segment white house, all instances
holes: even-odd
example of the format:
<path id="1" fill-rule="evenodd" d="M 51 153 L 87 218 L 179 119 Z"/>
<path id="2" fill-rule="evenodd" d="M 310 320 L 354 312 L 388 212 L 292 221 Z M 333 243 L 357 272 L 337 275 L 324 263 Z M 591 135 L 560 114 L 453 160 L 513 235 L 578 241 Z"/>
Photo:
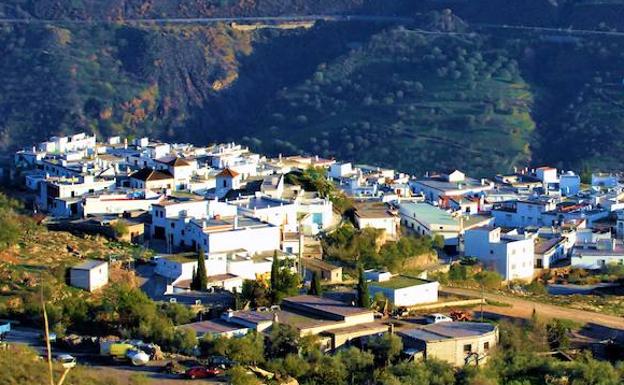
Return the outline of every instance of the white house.
<path id="1" fill-rule="evenodd" d="M 574 174 L 572 171 L 568 171 L 560 176 L 560 182 L 559 180 L 561 194 L 564 196 L 573 196 L 579 193 L 581 184 L 581 180 L 579 175 Z"/>
<path id="2" fill-rule="evenodd" d="M 51 137 L 48 141 L 40 143 L 38 147 L 39 151 L 51 153 L 62 153 L 90 149 L 94 149 L 96 145 L 96 139 L 95 135 L 88 135 L 85 133 L 81 133 L 70 136 L 56 137 Z"/>
<path id="3" fill-rule="evenodd" d="M 135 189 L 158 190 L 167 190 L 174 189 L 175 187 L 173 175 L 166 171 L 161 171 L 150 168 L 144 168 L 130 175 L 130 187 Z"/>
<path id="4" fill-rule="evenodd" d="M 204 249 L 205 252 L 212 253 L 243 249 L 252 254 L 260 253 L 268 251 L 279 250 L 281 243 L 281 230 L 279 227 L 266 223 L 254 218 L 242 216 L 236 216 L 232 217 L 222 217 L 218 219 L 190 220 L 189 237 L 193 246 Z"/>
<path id="5" fill-rule="evenodd" d="M 189 185 L 194 172 L 197 168 L 197 162 L 193 160 L 188 160 L 177 157 L 167 157 L 156 159 L 156 169 L 163 171 L 166 171 L 173 176 L 175 188 L 177 190 L 185 190 L 189 189 Z"/>
<path id="6" fill-rule="evenodd" d="M 297 220 L 297 205 L 290 201 L 272 198 L 265 196 L 257 195 L 253 197 L 237 200 L 233 200 L 226 202 L 237 207 L 239 215 L 243 215 L 256 218 L 260 220 L 282 228 L 285 231 L 292 232 L 297 231 L 298 227 Z"/>
<path id="7" fill-rule="evenodd" d="M 450 196 L 454 197 L 481 194 L 491 190 L 495 187 L 493 183 L 484 179 L 478 180 L 467 177 L 460 171 L 454 170 L 455 171 L 443 173 L 439 175 L 434 175 L 425 179 L 419 180 L 411 183 L 414 193 L 422 194 L 428 202 L 438 202 L 441 197 Z"/>
<path id="8" fill-rule="evenodd" d="M 401 220 L 401 224 L 420 235 L 425 235 L 432 236 L 438 234 L 443 236 L 446 242 L 452 243 L 456 245 L 458 241 L 457 237 L 460 231 L 460 223 L 447 212 L 427 203 L 415 202 L 401 202 L 399 206 L 399 211 Z"/>
<path id="9" fill-rule="evenodd" d="M 591 179 L 591 185 L 597 187 L 606 187 L 610 188 L 618 186 L 618 176 L 610 173 L 593 173 Z"/>
<path id="10" fill-rule="evenodd" d="M 491 218 L 474 215 L 469 216 L 457 215 L 453 215 L 430 204 L 422 202 L 401 202 L 399 205 L 399 213 L 402 226 L 420 235 L 427 236 L 432 236 L 439 235 L 443 237 L 445 242 L 446 247 L 458 249 L 460 246 L 460 236 L 468 229 L 475 227 L 487 225 L 491 224 Z"/>
<path id="11" fill-rule="evenodd" d="M 339 179 L 353 175 L 355 173 L 352 167 L 352 164 L 348 162 L 342 163 L 335 163 L 330 166 L 329 177 L 335 179 Z"/>
<path id="12" fill-rule="evenodd" d="M 220 198 L 224 197 L 228 191 L 233 190 L 239 189 L 241 186 L 241 174 L 229 168 L 226 168 L 216 175 L 216 197 Z"/>
<path id="13" fill-rule="evenodd" d="M 491 227 L 480 227 L 466 231 L 464 235 L 464 240 L 465 256 L 478 258 L 484 264 L 486 268 L 490 268 L 498 272 L 502 276 L 504 280 L 532 280 L 534 272 L 534 242 L 533 238 L 527 236 L 509 233 L 503 235 L 500 227 L 495 228 Z"/>
<path id="14" fill-rule="evenodd" d="M 621 241 L 617 240 L 603 240 L 595 243 L 577 244 L 572 251 L 571 262 L 571 266 L 586 269 L 601 269 L 611 264 L 624 265 L 624 247 Z"/>
<path id="15" fill-rule="evenodd" d="M 197 253 L 192 252 L 169 255 L 158 256 L 156 259 L 155 273 L 170 280 L 172 285 L 180 281 L 188 280 L 192 279 L 193 272 L 197 270 L 198 262 Z M 207 274 L 209 276 L 227 274 L 227 256 L 224 252 L 205 255 L 205 262 Z"/>
<path id="16" fill-rule="evenodd" d="M 545 213 L 556 209 L 556 201 L 550 197 L 545 199 L 520 200 L 509 202 L 504 202 L 494 207 L 491 212 L 496 226 L 519 228 L 530 226 L 536 226 L 551 225 L 551 223 L 545 223 L 543 216 Z"/>
<path id="17" fill-rule="evenodd" d="M 117 215 L 132 211 L 151 211 L 152 205 L 157 204 L 162 201 L 164 196 L 157 194 L 134 193 L 114 190 L 109 193 L 101 194 L 90 194 L 83 197 L 79 204 L 78 212 L 79 216 L 84 217 L 96 215 Z"/>
<path id="18" fill-rule="evenodd" d="M 356 226 L 361 229 L 368 228 L 372 228 L 382 230 L 385 236 L 389 240 L 393 240 L 398 237 L 400 228 L 400 220 L 399 216 L 394 214 L 386 205 L 380 202 L 361 202 L 356 204 L 355 211 L 355 218 Z"/>
<path id="19" fill-rule="evenodd" d="M 566 240 L 564 237 L 554 237 L 549 239 L 539 238 L 535 238 L 535 254 L 534 265 L 535 269 L 547 269 L 552 268 L 553 264 L 565 258 L 566 254 L 565 244 Z"/>
<path id="20" fill-rule="evenodd" d="M 108 270 L 108 263 L 104 261 L 91 260 L 70 268 L 70 285 L 76 287 L 89 291 L 94 291 L 106 285 L 109 279 Z"/>
<path id="21" fill-rule="evenodd" d="M 281 198 L 284 192 L 284 174 L 273 174 L 264 177 L 261 186 L 261 192 L 267 196 L 274 198 Z"/>
<path id="22" fill-rule="evenodd" d="M 75 199 L 73 207 L 69 207 L 65 204 L 57 201 L 58 199 L 67 198 L 80 198 L 85 194 L 114 189 L 116 183 L 114 179 L 96 179 L 92 176 L 86 175 L 85 176 L 70 178 L 49 178 L 39 183 L 39 191 L 36 199 L 36 203 L 39 209 L 51 212 L 54 216 L 65 217 L 78 215 L 78 205 L 79 199 Z"/>
<path id="23" fill-rule="evenodd" d="M 430 281 L 402 275 L 388 276 L 388 274 L 383 274 L 371 275 L 368 271 L 365 278 L 369 277 L 373 279 L 368 285 L 369 294 L 372 298 L 378 293 L 382 294 L 395 306 L 411 306 L 429 303 L 434 303 L 438 301 L 439 282 L 435 281 Z"/>
<path id="24" fill-rule="evenodd" d="M 315 235 L 320 231 L 328 228 L 333 225 L 334 221 L 333 204 L 329 199 L 319 197 L 314 194 L 305 193 L 296 198 L 297 210 L 298 215 L 303 215 L 300 221 L 302 228 L 301 230 L 307 235 Z"/>
<path id="25" fill-rule="evenodd" d="M 553 183 L 558 183 L 559 181 L 558 177 L 557 176 L 557 170 L 556 168 L 548 167 L 539 167 L 541 168 L 537 168 L 535 174 L 538 179 L 545 185 Z"/>

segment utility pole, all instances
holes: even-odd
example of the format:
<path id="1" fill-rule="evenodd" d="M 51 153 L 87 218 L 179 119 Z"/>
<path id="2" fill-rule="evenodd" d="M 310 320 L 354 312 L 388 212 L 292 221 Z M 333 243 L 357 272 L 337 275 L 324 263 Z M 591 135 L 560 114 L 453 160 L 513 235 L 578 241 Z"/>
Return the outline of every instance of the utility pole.
<path id="1" fill-rule="evenodd" d="M 485 300 L 484 295 L 485 295 L 484 290 L 484 284 L 481 284 L 481 322 L 483 322 L 484 318 L 484 312 L 483 308 Z"/>
<path id="2" fill-rule="evenodd" d="M 48 320 L 43 293 L 43 285 L 42 287 L 43 279 L 40 282 L 40 297 L 43 315 L 44 321 L 44 334 L 46 345 L 47 354 L 47 358 L 49 373 L 49 377 L 50 385 L 55 385 L 54 380 L 54 376 L 52 362 L 51 346 L 49 336 L 49 329 Z"/>

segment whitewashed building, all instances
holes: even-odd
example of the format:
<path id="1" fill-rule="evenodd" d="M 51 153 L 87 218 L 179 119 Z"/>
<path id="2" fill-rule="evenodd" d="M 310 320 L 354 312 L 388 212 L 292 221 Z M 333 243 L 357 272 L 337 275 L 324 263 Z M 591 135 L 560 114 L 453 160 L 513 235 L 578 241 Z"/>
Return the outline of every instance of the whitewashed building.
<path id="1" fill-rule="evenodd" d="M 103 287 L 109 282 L 108 263 L 104 261 L 91 260 L 70 268 L 70 286 L 81 288 L 88 291 L 93 291 Z"/>
<path id="2" fill-rule="evenodd" d="M 371 274 L 371 272 L 365 272 L 365 278 L 373 280 L 367 283 L 370 296 L 374 298 L 376 294 L 380 293 L 386 298 L 395 306 L 399 307 L 404 306 L 406 307 L 429 303 L 434 303 L 438 301 L 439 282 L 435 281 L 430 281 L 402 275 L 378 274 Z"/>
<path id="3" fill-rule="evenodd" d="M 532 280 L 534 273 L 534 239 L 530 236 L 520 235 L 516 233 L 503 234 L 501 228 L 485 227 L 480 227 L 466 231 L 464 235 L 464 242 L 465 256 L 470 257 L 476 257 L 487 268 L 497 271 L 506 281 L 511 280 Z"/>

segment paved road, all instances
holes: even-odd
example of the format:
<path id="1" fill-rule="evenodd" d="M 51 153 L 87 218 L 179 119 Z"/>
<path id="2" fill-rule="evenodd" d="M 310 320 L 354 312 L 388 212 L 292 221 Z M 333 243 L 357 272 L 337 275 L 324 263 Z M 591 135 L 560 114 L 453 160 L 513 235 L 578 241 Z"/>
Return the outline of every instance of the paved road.
<path id="1" fill-rule="evenodd" d="M 562 307 L 513 297 L 489 293 L 485 293 L 486 300 L 492 300 L 507 303 L 512 305 L 512 307 L 502 307 L 486 306 L 485 310 L 488 312 L 512 317 L 529 319 L 534 309 L 541 317 L 569 319 L 581 323 L 590 323 L 611 328 L 624 330 L 624 318 L 610 315 Z M 444 287 L 442 291 L 453 294 L 466 295 L 480 297 L 480 292 L 476 290 Z"/>
<path id="2" fill-rule="evenodd" d="M 128 18 L 116 20 L 96 19 L 83 20 L 79 19 L 48 19 L 26 18 L 6 18 L 0 19 L 0 24 L 110 24 L 208 24 L 237 22 L 248 23 L 294 22 L 317 21 L 349 21 L 372 22 L 401 23 L 407 23 L 415 21 L 412 17 L 392 16 L 360 15 L 285 15 L 283 16 L 238 17 L 182 18 Z"/>

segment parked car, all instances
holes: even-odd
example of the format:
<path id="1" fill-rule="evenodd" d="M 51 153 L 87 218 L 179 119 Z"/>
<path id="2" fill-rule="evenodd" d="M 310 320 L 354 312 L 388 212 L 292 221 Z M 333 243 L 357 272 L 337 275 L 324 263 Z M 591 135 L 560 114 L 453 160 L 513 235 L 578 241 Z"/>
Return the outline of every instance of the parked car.
<path id="1" fill-rule="evenodd" d="M 185 376 L 190 379 L 208 378 L 215 377 L 224 373 L 222 369 L 215 367 L 205 367 L 202 366 L 198 367 L 194 367 L 189 369 L 185 372 Z"/>
<path id="2" fill-rule="evenodd" d="M 55 360 L 60 363 L 63 367 L 64 368 L 68 369 L 72 368 L 76 366 L 76 359 L 72 356 L 68 354 L 61 354 L 57 356 L 56 356 Z"/>
<path id="3" fill-rule="evenodd" d="M 453 321 L 451 317 L 445 315 L 443 314 L 435 313 L 427 316 L 426 317 L 426 323 L 429 324 L 433 324 L 445 322 L 451 322 Z"/>

